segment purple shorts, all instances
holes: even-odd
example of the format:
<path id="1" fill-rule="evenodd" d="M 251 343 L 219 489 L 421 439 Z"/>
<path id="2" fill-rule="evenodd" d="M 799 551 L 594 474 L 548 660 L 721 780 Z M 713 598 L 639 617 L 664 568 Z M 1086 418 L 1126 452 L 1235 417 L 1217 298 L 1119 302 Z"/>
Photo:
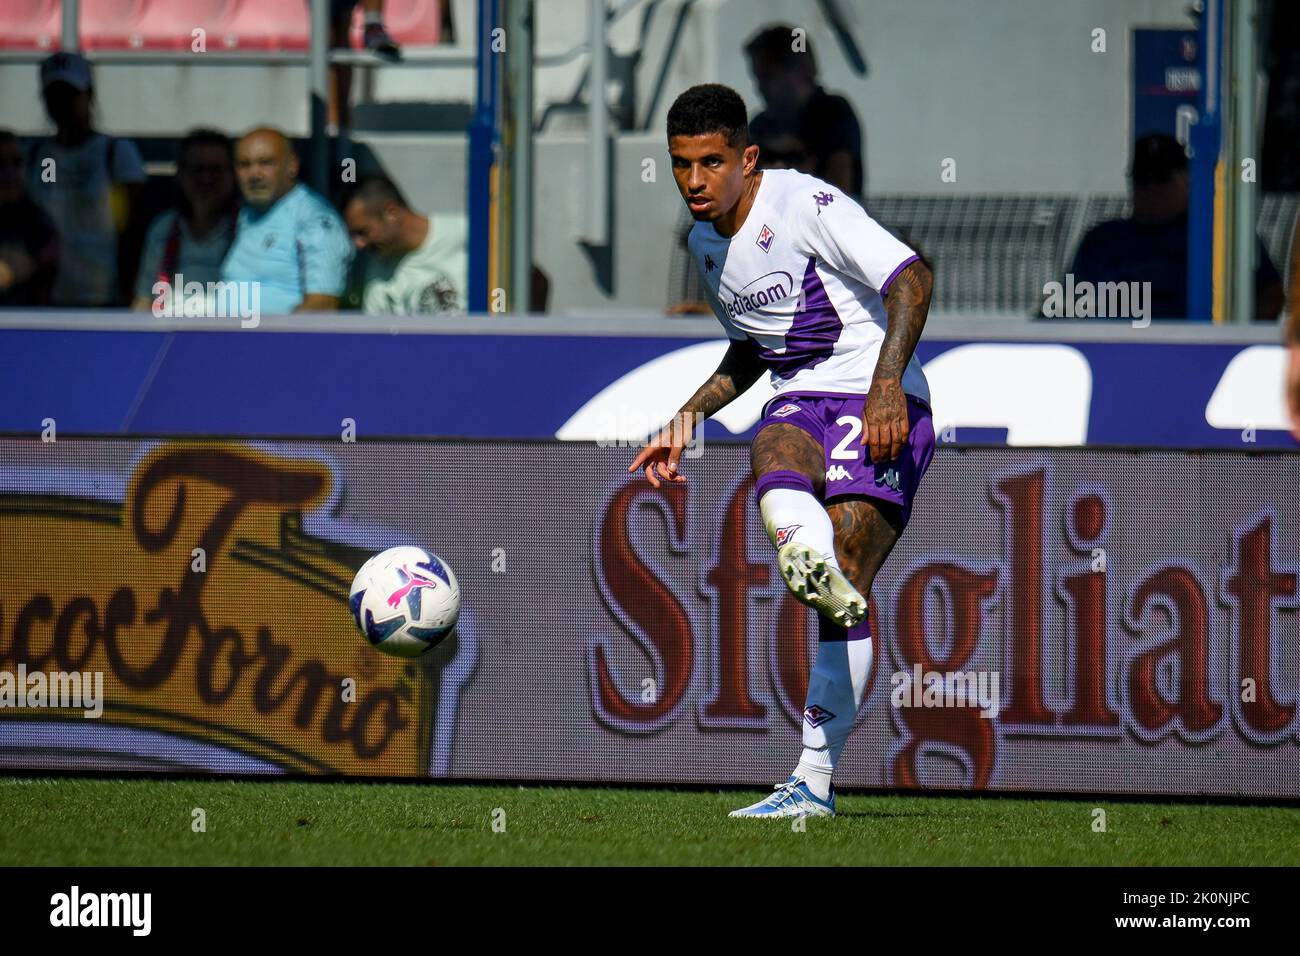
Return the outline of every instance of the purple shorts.
<path id="1" fill-rule="evenodd" d="M 892 502 L 902 509 L 904 523 L 908 520 L 917 489 L 934 453 L 935 439 L 930 408 L 919 400 L 908 395 L 909 436 L 898 456 L 889 462 L 875 464 L 870 460 L 869 449 L 862 444 L 862 413 L 866 396 L 823 393 L 780 394 L 765 407 L 759 430 L 775 424 L 791 424 L 810 434 L 823 448 L 826 468 L 823 500 L 827 502 L 842 496 L 866 496 Z M 760 478 L 755 486 L 759 496 L 772 487 L 795 487 L 800 482 L 785 480 L 785 476 L 796 477 L 795 472 L 774 472 Z"/>

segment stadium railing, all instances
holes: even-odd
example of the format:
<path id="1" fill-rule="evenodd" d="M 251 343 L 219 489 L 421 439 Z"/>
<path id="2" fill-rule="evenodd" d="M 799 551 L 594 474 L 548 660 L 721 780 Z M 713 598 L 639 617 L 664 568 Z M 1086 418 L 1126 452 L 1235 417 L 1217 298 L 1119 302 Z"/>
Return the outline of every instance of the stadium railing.
<path id="1" fill-rule="evenodd" d="M 1085 233 L 1100 222 L 1130 215 L 1131 200 L 1125 195 L 993 195 L 985 196 L 877 195 L 868 199 L 868 211 L 925 255 L 936 273 L 933 309 L 957 313 L 1036 315 L 1043 302 L 1045 282 L 1059 281 L 1069 271 L 1076 249 Z M 1264 193 L 1261 204 L 1257 231 L 1279 272 L 1287 270 L 1300 193 Z M 668 305 L 704 301 L 703 287 L 685 246 L 685 235 L 692 223 L 684 212 L 675 232 L 677 247 L 670 263 Z"/>
<path id="2" fill-rule="evenodd" d="M 182 5 L 164 0 L 30 0 L 0 6 L 0 62 L 37 62 L 56 49 L 81 51 L 94 64 L 131 65 L 257 65 L 308 69 L 312 136 L 305 172 L 309 182 L 322 189 L 327 174 L 328 148 L 325 121 L 329 64 L 342 63 L 387 69 L 473 66 L 477 62 L 473 52 L 460 49 L 444 50 L 433 47 L 405 51 L 401 62 L 390 62 L 361 49 L 331 49 L 329 43 L 329 4 L 323 0 L 203 0 Z M 443 0 L 392 0 L 386 6 L 396 41 L 412 46 L 440 43 Z M 350 42 L 359 44 L 360 10 L 356 10 Z M 203 53 L 193 50 L 202 29 Z"/>

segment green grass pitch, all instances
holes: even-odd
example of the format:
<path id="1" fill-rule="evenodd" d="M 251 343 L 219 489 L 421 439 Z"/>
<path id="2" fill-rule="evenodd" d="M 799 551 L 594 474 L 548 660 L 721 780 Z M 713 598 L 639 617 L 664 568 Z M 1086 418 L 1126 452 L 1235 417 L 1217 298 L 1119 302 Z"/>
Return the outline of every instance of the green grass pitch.
<path id="1" fill-rule="evenodd" d="M 759 797 L 751 793 L 536 786 L 131 780 L 0 777 L 0 865 L 802 865 L 1300 865 L 1300 813 L 1293 807 L 917 796 L 839 795 L 837 819 L 808 821 L 802 833 L 787 821 L 732 820 L 726 812 Z M 194 809 L 204 810 L 207 832 L 193 832 Z M 1093 831 L 1096 807 L 1106 810 L 1106 832 Z"/>

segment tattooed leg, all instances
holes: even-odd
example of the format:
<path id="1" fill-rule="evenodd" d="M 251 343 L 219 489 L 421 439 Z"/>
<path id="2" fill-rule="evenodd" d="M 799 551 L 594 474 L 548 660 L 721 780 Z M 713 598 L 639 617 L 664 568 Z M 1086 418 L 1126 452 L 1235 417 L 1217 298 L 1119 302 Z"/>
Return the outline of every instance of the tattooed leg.
<path id="1" fill-rule="evenodd" d="M 768 535 L 777 551 L 777 564 L 783 580 L 795 597 L 835 624 L 847 628 L 858 624 L 867 611 L 867 600 L 840 571 L 833 524 L 821 500 L 825 483 L 825 453 L 823 447 L 804 430 L 788 423 L 780 423 L 763 428 L 754 442 L 753 457 L 759 507 Z"/>
<path id="2" fill-rule="evenodd" d="M 834 528 L 835 544 L 841 568 L 852 583 L 864 595 L 869 595 L 875 576 L 897 542 L 903 530 L 902 512 L 896 505 L 868 497 L 855 496 L 834 500 L 826 507 Z"/>
<path id="3" fill-rule="evenodd" d="M 867 498 L 838 498 L 826 508 L 812 494 L 824 494 L 825 452 L 815 440 L 794 425 L 771 425 L 760 432 L 752 453 L 756 478 L 798 472 L 808 485 L 805 492 L 777 488 L 759 498 L 768 532 L 775 538 L 772 513 L 773 499 L 785 493 L 807 501 L 803 516 L 825 523 L 816 540 L 826 559 L 811 575 L 807 564 L 792 577 L 787 571 L 805 560 L 798 555 L 806 529 L 802 529 L 778 551 L 778 565 L 787 584 L 799 599 L 818 610 L 818 647 L 809 678 L 801 727 L 802 749 L 788 785 L 805 787 L 830 814 L 834 814 L 833 774 L 862 703 L 873 666 L 875 644 L 866 615 L 872 580 L 897 540 L 902 528 L 901 511 Z M 735 812 L 738 816 L 756 815 L 760 812 L 754 807 Z M 812 584 L 801 593 L 799 585 Z"/>
<path id="4" fill-rule="evenodd" d="M 794 471 L 806 476 L 819 498 L 823 491 L 825 477 L 824 452 L 820 444 L 801 428 L 789 424 L 779 423 L 761 429 L 754 439 L 751 454 L 753 472 L 756 479 L 778 471 Z"/>

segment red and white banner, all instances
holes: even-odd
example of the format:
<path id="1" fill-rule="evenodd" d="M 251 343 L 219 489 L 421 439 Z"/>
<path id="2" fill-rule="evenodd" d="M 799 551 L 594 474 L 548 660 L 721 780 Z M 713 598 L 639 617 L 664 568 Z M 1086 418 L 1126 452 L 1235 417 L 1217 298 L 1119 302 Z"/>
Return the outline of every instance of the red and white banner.
<path id="1" fill-rule="evenodd" d="M 712 444 L 686 463 L 687 485 L 658 491 L 624 473 L 633 450 L 547 442 L 220 442 L 65 439 L 0 441 L 0 766 L 518 779 L 770 784 L 784 778 L 796 759 L 816 622 L 784 591 L 754 504 L 747 446 Z M 876 649 L 871 688 L 836 775 L 840 787 L 963 788 L 1015 791 L 1300 796 L 1299 460 L 1296 455 L 939 447 L 903 540 L 885 565 L 871 597 Z M 351 573 L 368 554 L 397 543 L 420 543 L 451 563 L 466 601 L 458 637 L 416 664 L 377 655 L 355 630 L 346 606 Z M 103 713 L 93 718 L 2 693 L 22 673 L 103 673 Z"/>

